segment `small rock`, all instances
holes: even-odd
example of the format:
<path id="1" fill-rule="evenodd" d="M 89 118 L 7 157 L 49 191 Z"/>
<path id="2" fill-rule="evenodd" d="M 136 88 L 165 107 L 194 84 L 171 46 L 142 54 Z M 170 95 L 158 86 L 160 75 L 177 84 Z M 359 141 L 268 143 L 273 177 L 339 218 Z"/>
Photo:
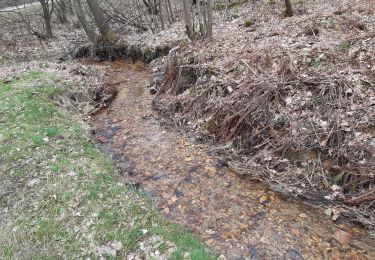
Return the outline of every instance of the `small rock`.
<path id="1" fill-rule="evenodd" d="M 176 189 L 175 194 L 177 197 L 181 197 L 185 195 L 184 194 L 182 191 L 178 190 L 177 191 Z"/>
<path id="2" fill-rule="evenodd" d="M 205 231 L 206 233 L 210 235 L 214 235 L 216 232 L 216 231 L 209 229 Z"/>
<path id="3" fill-rule="evenodd" d="M 218 258 L 218 260 L 227 260 L 227 259 L 222 253 Z"/>
<path id="4" fill-rule="evenodd" d="M 252 217 L 251 215 L 251 219 L 255 224 L 259 221 L 263 220 L 266 215 L 267 214 L 263 211 L 259 212 L 255 214 Z"/>
<path id="5" fill-rule="evenodd" d="M 294 235 L 297 237 L 301 236 L 300 235 L 300 231 L 297 229 L 293 229 L 295 228 L 291 229 L 291 231 L 293 234 Z"/>
<path id="6" fill-rule="evenodd" d="M 329 216 L 330 218 L 332 215 L 332 210 L 333 209 L 329 208 L 324 211 L 325 215 Z"/>
<path id="7" fill-rule="evenodd" d="M 37 179 L 33 179 L 28 182 L 28 186 L 32 187 L 33 186 L 38 183 L 39 183 L 39 180 Z"/>
<path id="8" fill-rule="evenodd" d="M 226 161 L 222 160 L 218 160 L 216 164 L 217 169 L 218 168 L 222 168 L 227 166 L 228 165 Z"/>
<path id="9" fill-rule="evenodd" d="M 328 58 L 326 54 L 321 54 L 321 56 L 320 54 L 316 60 L 319 62 L 324 62 L 328 60 Z"/>
<path id="10" fill-rule="evenodd" d="M 347 11 L 342 10 L 338 10 L 333 13 L 336 15 L 341 15 L 345 13 Z"/>
<path id="11" fill-rule="evenodd" d="M 116 241 L 116 240 L 111 243 L 110 244 L 111 247 L 116 251 L 120 251 L 123 247 L 122 243 L 120 241 Z"/>
<path id="12" fill-rule="evenodd" d="M 351 242 L 352 238 L 353 237 L 351 233 L 342 230 L 338 230 L 333 234 L 332 238 L 340 244 L 343 245 L 341 246 L 347 245 Z"/>
<path id="13" fill-rule="evenodd" d="M 289 257 L 289 259 L 296 260 L 302 260 L 303 258 L 299 252 L 299 251 L 293 248 L 289 248 L 287 253 Z"/>
<path id="14" fill-rule="evenodd" d="M 68 176 L 73 177 L 77 175 L 77 173 L 73 171 L 69 171 L 71 172 L 67 173 Z"/>
<path id="15" fill-rule="evenodd" d="M 316 27 L 312 27 L 308 28 L 305 34 L 309 36 L 319 36 L 320 32 L 320 30 Z"/>
<path id="16" fill-rule="evenodd" d="M 270 202 L 269 197 L 265 195 L 264 195 L 260 197 L 259 202 L 264 205 L 271 203 Z"/>
<path id="17" fill-rule="evenodd" d="M 333 209 L 332 212 L 332 220 L 334 221 L 338 220 L 341 214 L 340 211 L 339 211 L 335 209 Z"/>

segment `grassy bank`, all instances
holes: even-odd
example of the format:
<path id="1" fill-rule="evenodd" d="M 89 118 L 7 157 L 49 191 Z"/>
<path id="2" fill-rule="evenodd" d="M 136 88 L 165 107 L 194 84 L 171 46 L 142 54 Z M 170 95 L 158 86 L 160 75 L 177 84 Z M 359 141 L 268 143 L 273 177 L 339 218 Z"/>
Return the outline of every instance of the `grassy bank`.
<path id="1" fill-rule="evenodd" d="M 204 250 L 199 242 L 179 227 L 163 221 L 154 210 L 150 199 L 122 183 L 119 179 L 116 168 L 110 158 L 101 152 L 91 140 L 80 124 L 74 121 L 71 116 L 62 111 L 51 101 L 51 97 L 64 94 L 64 87 L 59 86 L 53 75 L 47 75 L 40 72 L 30 72 L 8 82 L 0 82 L 0 227 L 0 258 L 10 259 L 93 258 L 103 257 L 112 259 L 136 256 L 149 258 L 192 259 L 206 259 L 211 258 Z"/>

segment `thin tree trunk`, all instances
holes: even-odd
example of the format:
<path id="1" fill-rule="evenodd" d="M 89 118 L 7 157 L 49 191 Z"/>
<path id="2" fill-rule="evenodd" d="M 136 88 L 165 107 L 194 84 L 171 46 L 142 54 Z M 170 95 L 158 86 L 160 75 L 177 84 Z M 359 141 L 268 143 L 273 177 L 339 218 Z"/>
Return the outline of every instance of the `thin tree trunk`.
<path id="1" fill-rule="evenodd" d="M 42 7 L 44 21 L 46 29 L 46 36 L 49 38 L 53 37 L 53 34 L 51 24 L 51 14 L 49 8 L 49 4 L 47 0 L 39 0 L 40 3 Z"/>
<path id="2" fill-rule="evenodd" d="M 212 0 L 207 0 L 207 32 L 207 36 L 211 41 L 213 37 L 213 32 L 212 28 L 213 24 L 213 15 L 212 4 Z"/>
<path id="3" fill-rule="evenodd" d="M 94 17 L 95 22 L 98 27 L 100 33 L 102 37 L 102 42 L 103 44 L 114 45 L 115 42 L 117 38 L 116 35 L 111 29 L 101 9 L 97 0 L 87 0 L 88 6 Z"/>
<path id="4" fill-rule="evenodd" d="M 67 23 L 67 8 L 66 4 L 64 0 L 58 0 L 57 2 L 57 6 L 56 11 L 57 9 L 58 19 L 59 19 L 61 23 Z"/>
<path id="5" fill-rule="evenodd" d="M 287 17 L 292 17 L 294 14 L 291 2 L 291 0 L 285 0 L 285 4 L 286 8 L 285 15 Z"/>
<path id="6" fill-rule="evenodd" d="M 183 0 L 183 5 L 185 21 L 186 30 L 188 37 L 192 40 L 194 40 L 195 36 L 193 35 L 195 34 L 193 26 L 192 16 L 190 8 L 190 4 L 189 0 Z"/>
<path id="7" fill-rule="evenodd" d="M 161 0 L 159 0 L 159 17 L 161 24 L 161 29 L 164 30 L 165 30 L 164 18 L 163 9 L 163 5 L 162 7 L 163 1 Z"/>
<path id="8" fill-rule="evenodd" d="M 89 25 L 86 19 L 85 15 L 83 11 L 82 5 L 80 0 L 73 0 L 72 4 L 73 8 L 74 11 L 76 15 L 86 34 L 92 43 L 96 44 L 98 37 L 95 32 Z"/>
<path id="9" fill-rule="evenodd" d="M 167 1 L 166 6 L 167 6 L 167 10 L 169 10 L 170 23 L 173 23 L 174 21 L 173 11 L 170 0 L 165 0 Z"/>
<path id="10" fill-rule="evenodd" d="M 72 0 L 65 0 L 67 8 L 68 13 L 71 15 L 75 15 L 75 12 L 74 12 Z"/>
<path id="11" fill-rule="evenodd" d="M 153 20 L 152 16 L 150 17 L 146 14 L 145 13 L 144 17 L 147 23 L 148 23 L 149 29 L 153 32 L 151 33 L 155 33 L 154 27 L 153 24 Z M 143 14 L 142 8 L 140 2 L 137 2 L 136 0 L 137 6 L 137 7 L 139 14 Z M 147 9 L 150 15 L 150 13 L 149 8 L 147 8 Z"/>
<path id="12" fill-rule="evenodd" d="M 204 7 L 204 0 L 202 0 L 202 5 L 203 5 L 202 7 L 200 3 L 197 4 L 198 14 L 199 29 L 202 36 L 204 36 L 206 32 L 205 28 L 205 24 Z M 203 11 L 202 9 L 203 6 Z"/>

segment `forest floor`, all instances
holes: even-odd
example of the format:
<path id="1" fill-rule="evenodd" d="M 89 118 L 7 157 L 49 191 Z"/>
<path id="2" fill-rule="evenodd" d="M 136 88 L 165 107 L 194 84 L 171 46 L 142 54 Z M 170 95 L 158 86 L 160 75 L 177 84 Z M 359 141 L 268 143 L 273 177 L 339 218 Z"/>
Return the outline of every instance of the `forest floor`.
<path id="1" fill-rule="evenodd" d="M 46 42 L 26 35 L 18 27 L 2 26 L 0 66 L 0 102 L 1 182 L 0 205 L 3 217 L 0 224 L 6 228 L 0 232 L 1 255 L 8 258 L 23 258 L 56 255 L 65 257 L 100 256 L 166 257 L 203 259 L 210 258 L 198 241 L 177 227 L 161 220 L 158 214 L 191 230 L 211 252 L 227 259 L 289 258 L 373 259 L 374 255 L 374 242 L 364 228 L 373 232 L 375 223 L 373 194 L 374 176 L 374 62 L 375 52 L 373 7 L 369 1 L 299 1 L 294 18 L 283 19 L 280 15 L 282 8 L 279 4 L 251 3 L 215 12 L 214 41 L 189 42 L 185 35 L 183 21 L 178 21 L 163 32 L 126 35 L 126 42 L 142 47 L 147 52 L 161 46 L 176 46 L 170 54 L 154 61 L 147 68 L 142 64 L 100 63 L 72 60 L 57 60 L 87 41 L 80 29 L 66 30 L 66 25 L 54 23 L 55 38 Z M 163 71 L 163 85 L 154 99 L 148 95 L 146 85 Z M 184 68 L 192 68 L 184 75 L 191 85 L 187 87 L 172 79 Z M 300 201 L 308 201 L 313 207 L 304 205 Z M 93 144 L 92 136 L 102 145 Z M 23 103 L 17 111 L 13 106 Z"/>

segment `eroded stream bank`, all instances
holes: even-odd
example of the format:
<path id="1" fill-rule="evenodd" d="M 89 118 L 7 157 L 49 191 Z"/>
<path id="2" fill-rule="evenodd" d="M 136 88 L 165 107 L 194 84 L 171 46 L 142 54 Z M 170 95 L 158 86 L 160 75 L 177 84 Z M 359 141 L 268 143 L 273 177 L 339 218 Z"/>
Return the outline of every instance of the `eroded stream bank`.
<path id="1" fill-rule="evenodd" d="M 142 65 L 131 65 L 121 62 L 99 64 L 96 66 L 105 66 L 107 71 L 106 75 L 108 84 L 116 86 L 119 93 L 110 106 L 95 116 L 92 123 L 97 138 L 116 161 L 120 169 L 124 182 L 133 183 L 150 194 L 154 199 L 157 207 L 166 219 L 181 224 L 203 240 L 206 247 L 228 259 L 301 259 L 309 258 L 346 259 L 370 259 L 374 257 L 374 241 L 366 240 L 365 232 L 349 224 L 337 226 L 333 223 L 319 210 L 284 200 L 261 184 L 252 183 L 243 180 L 207 153 L 205 145 L 196 143 L 172 130 L 161 127 L 153 114 L 151 107 L 152 98 L 145 87 L 150 79 L 150 72 Z M 332 238 L 332 234 L 344 231 L 354 235 L 350 240 L 339 243 Z M 345 235 L 338 237 L 349 238 Z"/>

